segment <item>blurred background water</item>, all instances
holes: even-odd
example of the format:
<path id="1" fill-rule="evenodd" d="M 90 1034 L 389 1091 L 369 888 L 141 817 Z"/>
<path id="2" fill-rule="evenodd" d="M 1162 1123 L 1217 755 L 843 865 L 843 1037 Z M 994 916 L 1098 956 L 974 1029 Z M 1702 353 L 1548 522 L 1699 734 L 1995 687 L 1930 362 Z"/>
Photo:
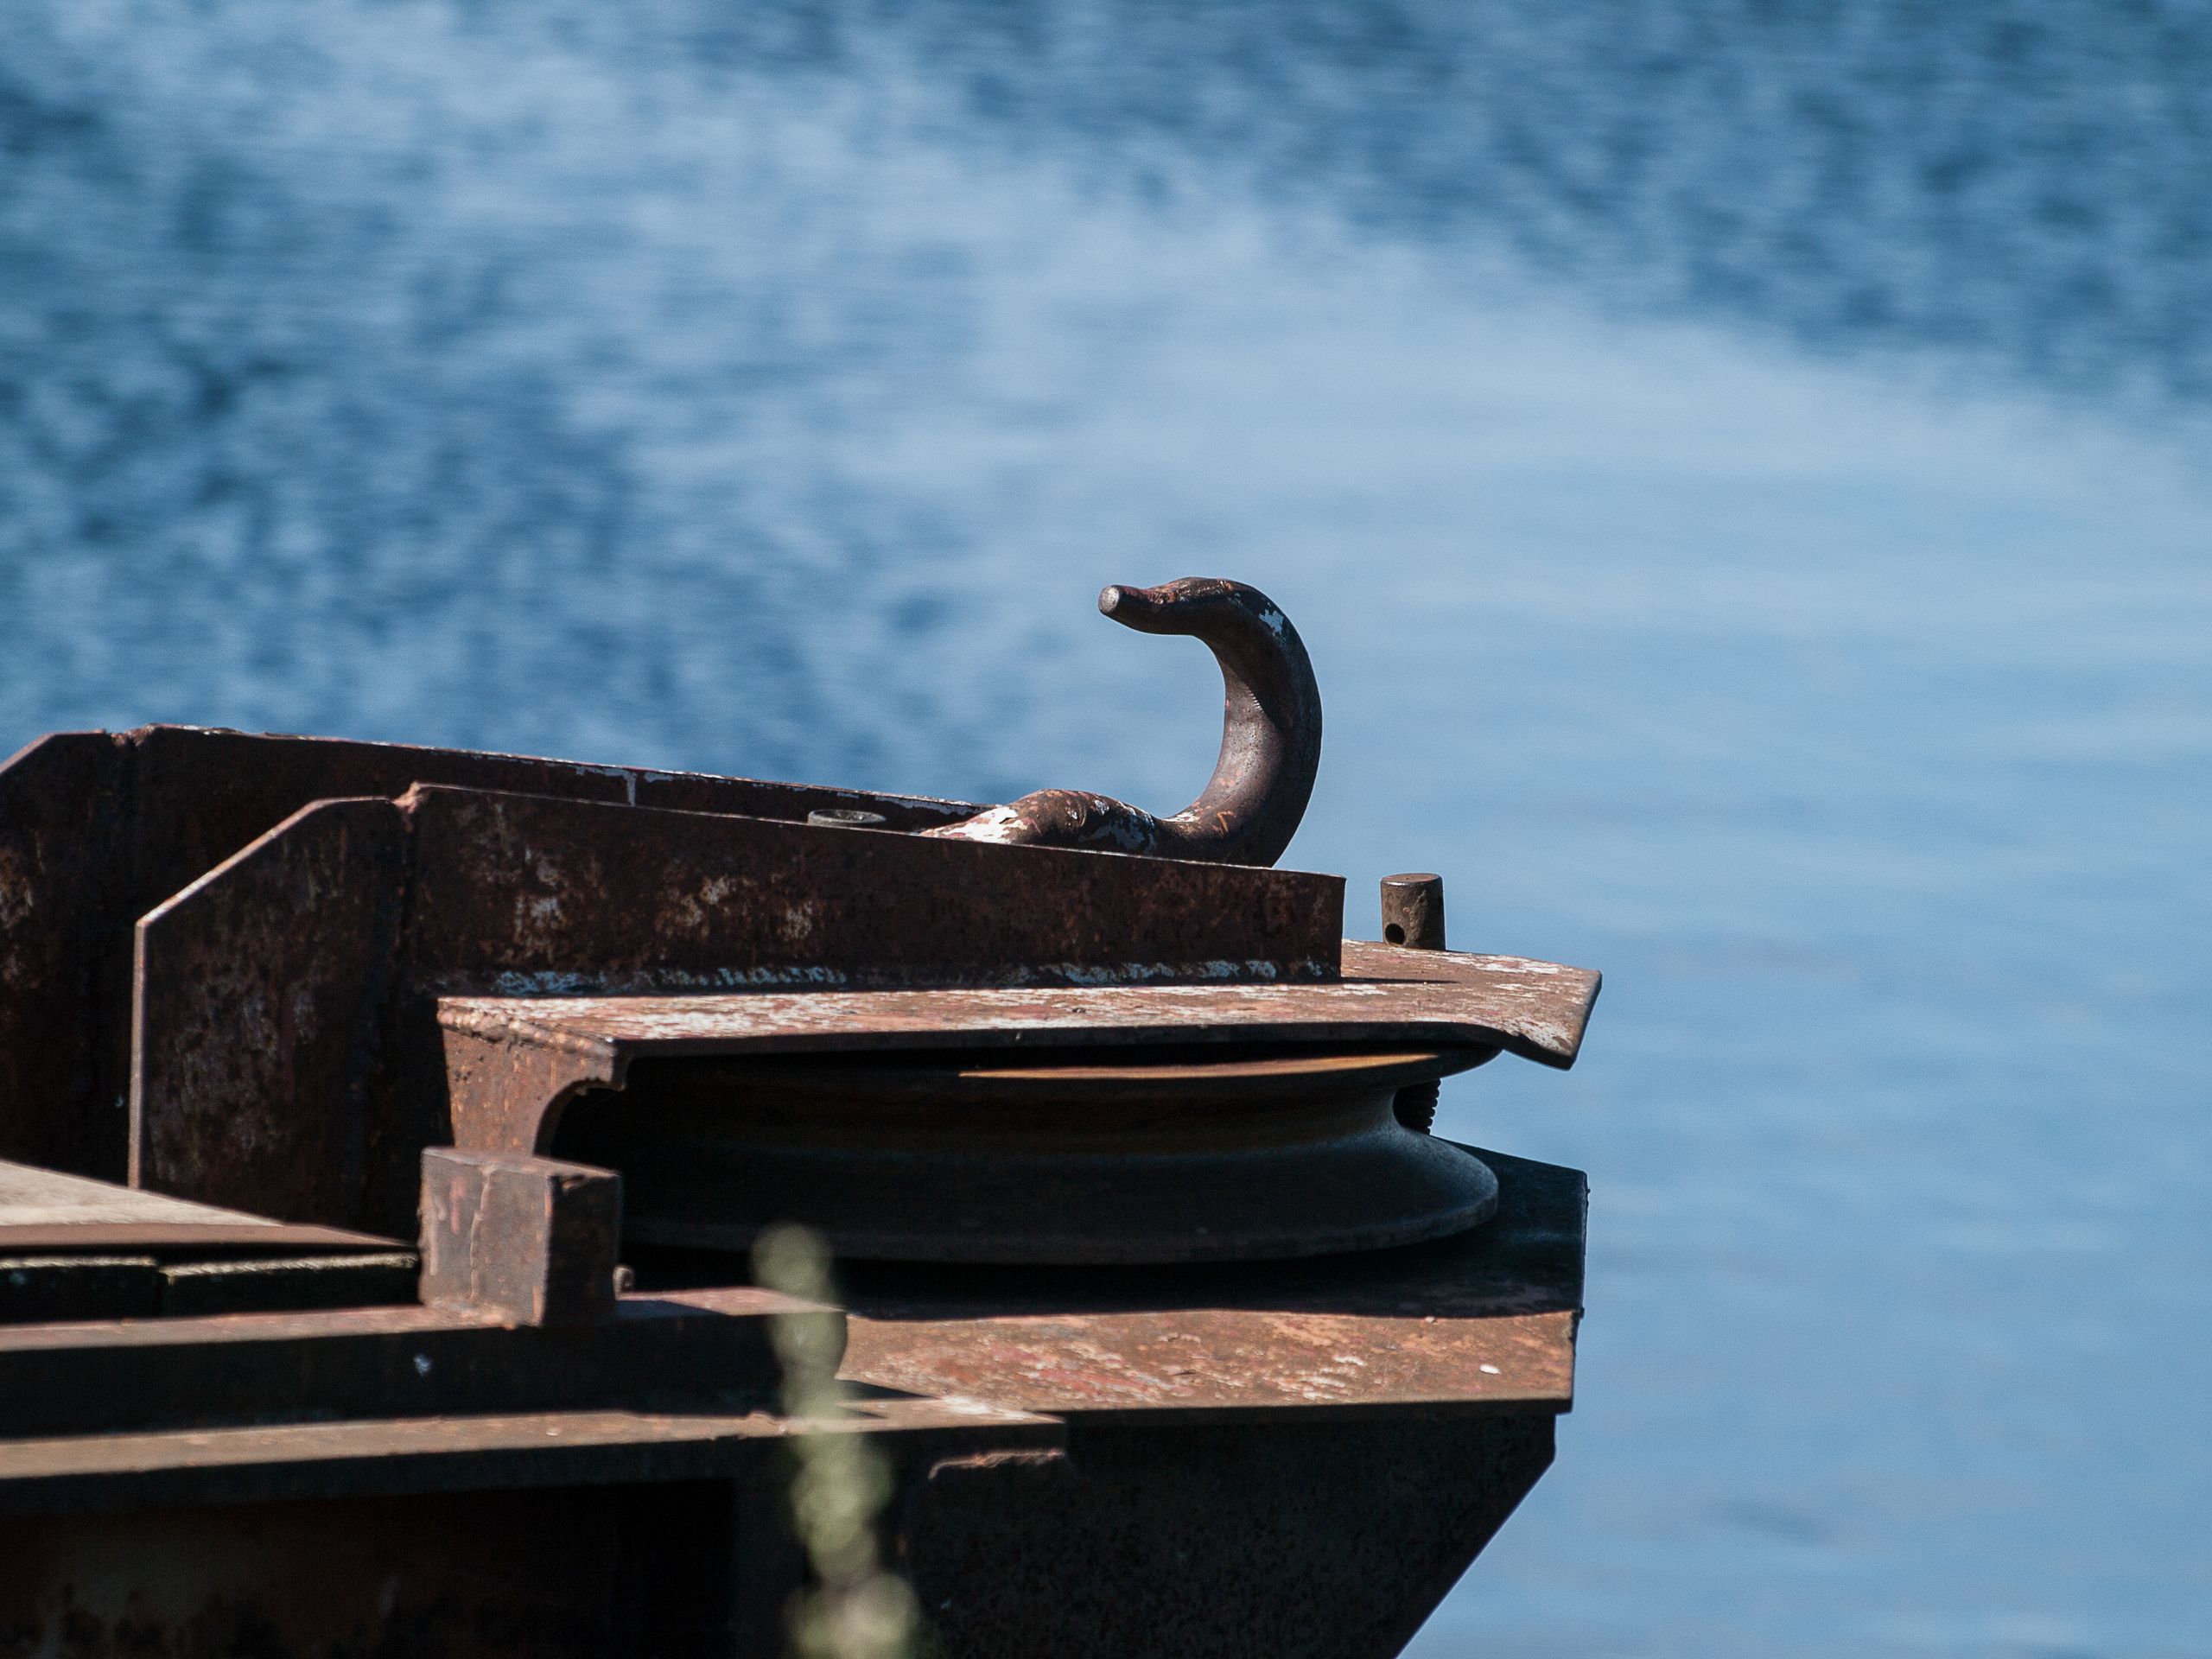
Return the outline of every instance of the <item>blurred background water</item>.
<path id="1" fill-rule="evenodd" d="M 1595 1194 L 1581 1389 L 1557 1465 L 1416 1642 L 1417 1656 L 2202 1656 L 2212 1652 L 2212 1040 L 2207 805 L 2212 805 L 2212 7 L 2196 0 L 1586 0 L 836 3 L 836 0 L 22 0 L 0 10 L 0 750 L 48 728 L 175 721 L 442 742 L 1001 798 L 1052 783 L 1178 806 L 1211 765 L 1217 687 L 1198 647 L 1129 637 L 1090 612 L 1099 585 L 1219 572 L 1263 585 L 1300 624 L 1329 699 L 1329 752 L 1294 864 L 1348 873 L 1358 922 L 1388 869 L 1446 872 L 1454 943 L 1602 966 L 1609 988 L 1576 1072 L 1492 1066 L 1446 1092 L 1445 1130 L 1590 1170 Z"/>

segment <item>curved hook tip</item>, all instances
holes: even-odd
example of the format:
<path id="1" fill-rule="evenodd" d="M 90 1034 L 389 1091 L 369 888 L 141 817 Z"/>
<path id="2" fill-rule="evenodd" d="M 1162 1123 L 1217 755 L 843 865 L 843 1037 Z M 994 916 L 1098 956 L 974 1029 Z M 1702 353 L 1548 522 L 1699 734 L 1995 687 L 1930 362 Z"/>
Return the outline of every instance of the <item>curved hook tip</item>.
<path id="1" fill-rule="evenodd" d="M 1097 604 L 1101 613 L 1126 626 L 1137 626 L 1138 618 L 1149 615 L 1159 608 L 1157 593 L 1152 589 L 1115 584 L 1105 587 L 1099 594 Z"/>
<path id="2" fill-rule="evenodd" d="M 1109 585 L 1099 594 L 1098 608 L 1102 614 L 1135 631 L 1155 633 L 1193 633 L 1200 632 L 1185 607 L 1179 607 L 1175 601 L 1196 599 L 1195 584 L 1189 578 L 1150 588 L 1119 584 Z"/>

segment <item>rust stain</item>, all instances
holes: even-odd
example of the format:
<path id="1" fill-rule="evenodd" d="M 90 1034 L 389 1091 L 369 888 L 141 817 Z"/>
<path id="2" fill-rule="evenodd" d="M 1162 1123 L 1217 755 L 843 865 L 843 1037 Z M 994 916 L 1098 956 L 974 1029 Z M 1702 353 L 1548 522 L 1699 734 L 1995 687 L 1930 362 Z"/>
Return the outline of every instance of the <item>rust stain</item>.
<path id="1" fill-rule="evenodd" d="M 1567 1310 L 1477 1319 L 1393 1318 L 1256 1310 L 1183 1309 L 1166 1313 L 1097 1313 L 1044 1319 L 1004 1317 L 920 1322 L 852 1317 L 844 1376 L 856 1381 L 931 1395 L 956 1394 L 1008 1409 L 1051 1414 L 1325 1407 L 1362 1410 L 1443 1405 L 1511 1405 L 1564 1410 L 1573 1398 L 1574 1315 Z"/>

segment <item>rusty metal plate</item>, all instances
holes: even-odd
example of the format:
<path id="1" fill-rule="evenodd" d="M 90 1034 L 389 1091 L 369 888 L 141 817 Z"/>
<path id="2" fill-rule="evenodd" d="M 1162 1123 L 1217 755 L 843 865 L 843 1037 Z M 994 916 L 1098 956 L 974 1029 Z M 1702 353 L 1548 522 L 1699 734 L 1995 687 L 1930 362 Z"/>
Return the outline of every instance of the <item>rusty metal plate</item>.
<path id="1" fill-rule="evenodd" d="M 1567 1311 L 1486 1319 L 1478 1333 L 1430 1315 L 1415 1319 L 1298 1312 L 1196 1309 L 1169 1313 L 1096 1313 L 1074 1318 L 1007 1316 L 926 1327 L 855 1320 L 846 1375 L 870 1383 L 1067 1416 L 1137 1412 L 1151 1414 L 1510 1406 L 1563 1410 L 1572 1402 L 1574 1315 Z"/>
<path id="2" fill-rule="evenodd" d="M 1526 959 L 1414 950 L 1344 940 L 1342 979 L 1314 983 L 1139 984 L 931 990 L 442 999 L 438 1020 L 450 1032 L 570 1054 L 602 1071 L 641 1057 L 895 1049 L 1261 1043 L 1498 1048 L 1561 1069 L 1573 1064 L 1600 982 L 1597 972 Z"/>
<path id="3" fill-rule="evenodd" d="M 134 982 L 129 1177 L 132 1183 L 194 1199 L 214 1198 L 295 1220 L 353 1220 L 373 1132 L 363 1035 L 386 983 L 402 910 L 405 820 L 383 799 L 326 801 L 302 811 L 149 916 L 137 930 Z M 264 1195 L 226 1185 L 226 1172 L 242 1156 L 283 1174 L 283 1187 Z M 167 921 L 181 906 L 190 923 Z"/>
<path id="4" fill-rule="evenodd" d="M 423 787 L 404 798 L 412 842 L 402 971 L 408 983 L 430 989 L 555 993 L 1034 983 L 1153 979 L 1320 979 L 1337 972 L 1344 883 L 1336 876 L 925 838 L 880 830 L 820 828 L 732 816 L 633 810 L 521 795 Z"/>
<path id="5" fill-rule="evenodd" d="M 865 1383 L 1090 1421 L 1279 1419 L 1285 1414 L 1567 1409 L 1572 1403 L 1574 1332 L 1580 1311 L 1586 1187 L 1580 1173 L 1478 1150 L 1499 1177 L 1499 1211 L 1485 1227 L 1445 1240 L 1391 1251 L 1223 1270 L 931 1274 L 855 1263 L 847 1264 L 848 1346 L 842 1375 Z"/>

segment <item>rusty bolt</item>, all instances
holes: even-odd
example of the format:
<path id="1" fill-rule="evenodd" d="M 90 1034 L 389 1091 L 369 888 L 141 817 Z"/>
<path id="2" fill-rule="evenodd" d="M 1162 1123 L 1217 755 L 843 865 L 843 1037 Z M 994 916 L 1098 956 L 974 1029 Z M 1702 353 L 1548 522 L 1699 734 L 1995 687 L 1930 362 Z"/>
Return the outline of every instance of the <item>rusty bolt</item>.
<path id="1" fill-rule="evenodd" d="M 1446 926 L 1442 877 L 1429 873 L 1408 873 L 1384 877 L 1381 884 L 1381 908 L 1384 939 L 1390 944 L 1421 950 L 1442 950 L 1446 948 Z"/>
<path id="2" fill-rule="evenodd" d="M 1381 912 L 1386 942 L 1417 950 L 1445 950 L 1446 931 L 1442 877 L 1431 873 L 1408 873 L 1385 877 L 1381 883 Z M 1394 1113 L 1403 1126 L 1424 1134 L 1432 1131 L 1440 1097 L 1440 1084 L 1434 1082 L 1402 1088 L 1394 1098 Z"/>

